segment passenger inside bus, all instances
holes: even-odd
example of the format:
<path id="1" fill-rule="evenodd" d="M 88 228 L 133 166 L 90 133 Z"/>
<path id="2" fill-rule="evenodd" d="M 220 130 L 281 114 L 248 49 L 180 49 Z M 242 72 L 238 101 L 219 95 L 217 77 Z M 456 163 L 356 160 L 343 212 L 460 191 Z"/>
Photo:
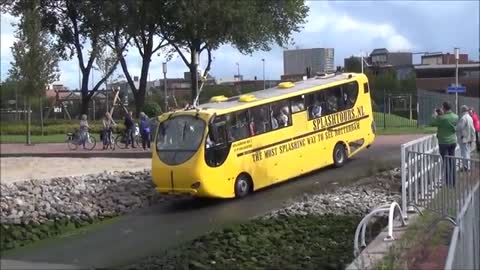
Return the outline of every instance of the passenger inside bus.
<path id="1" fill-rule="evenodd" d="M 288 112 L 288 108 L 287 107 L 283 107 L 279 110 L 278 115 L 278 122 L 279 126 L 284 127 L 284 126 L 288 126 L 289 120 Z"/>
<path id="2" fill-rule="evenodd" d="M 322 114 L 322 108 L 319 101 L 315 101 L 313 107 L 312 105 L 311 114 L 311 118 L 317 118 L 321 116 Z"/>

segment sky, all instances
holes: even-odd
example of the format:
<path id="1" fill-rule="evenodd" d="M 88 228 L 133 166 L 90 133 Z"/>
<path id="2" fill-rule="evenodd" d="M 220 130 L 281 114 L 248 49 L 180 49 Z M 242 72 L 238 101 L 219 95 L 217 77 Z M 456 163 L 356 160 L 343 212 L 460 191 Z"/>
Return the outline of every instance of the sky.
<path id="1" fill-rule="evenodd" d="M 327 47 L 334 48 L 336 66 L 343 66 L 344 58 L 354 55 L 369 54 L 374 48 L 386 48 L 391 51 L 430 52 L 453 52 L 453 47 L 459 47 L 461 53 L 468 53 L 471 60 L 479 61 L 479 1 L 306 1 L 310 8 L 307 20 L 300 32 L 293 34 L 294 43 L 285 48 L 274 46 L 267 52 L 259 51 L 249 55 L 243 55 L 231 46 L 225 45 L 213 52 L 214 60 L 210 74 L 218 79 L 231 81 L 239 68 L 244 79 L 263 78 L 263 67 L 261 59 L 265 58 L 265 79 L 279 79 L 283 72 L 283 49 Z M 10 24 L 17 19 L 7 14 L 1 14 L 1 79 L 4 80 L 7 76 L 12 58 L 10 48 L 14 41 L 14 27 Z M 60 63 L 61 76 L 58 82 L 72 89 L 79 88 L 79 75 L 77 58 Z M 182 77 L 187 68 L 179 56 L 174 56 L 168 63 L 167 78 Z M 141 59 L 134 47 L 128 51 L 127 62 L 132 75 L 140 75 Z M 164 55 L 156 56 L 152 60 L 149 74 L 150 80 L 163 78 L 162 64 L 165 60 Z M 207 59 L 202 55 L 200 68 L 205 67 Z M 97 82 L 101 74 L 94 72 L 92 81 Z M 119 67 L 113 76 L 117 78 L 123 74 Z M 418 54 L 413 61 L 420 61 Z"/>

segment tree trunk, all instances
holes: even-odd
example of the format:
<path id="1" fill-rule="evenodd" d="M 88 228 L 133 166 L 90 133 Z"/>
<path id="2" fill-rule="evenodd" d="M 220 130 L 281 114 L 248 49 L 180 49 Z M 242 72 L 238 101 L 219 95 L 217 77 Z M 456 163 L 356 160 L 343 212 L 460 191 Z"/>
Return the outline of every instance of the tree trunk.
<path id="1" fill-rule="evenodd" d="M 31 145 L 31 99 L 29 96 L 27 99 L 28 106 L 27 111 L 27 126 L 26 143 L 27 145 Z"/>
<path id="2" fill-rule="evenodd" d="M 41 131 L 41 135 L 44 136 L 44 127 L 43 110 L 43 97 L 41 97 L 40 100 L 40 115 Z"/>
<path id="3" fill-rule="evenodd" d="M 134 95 L 135 101 L 135 110 L 136 108 L 135 116 L 138 117 L 139 117 L 140 112 L 143 110 L 143 107 L 145 103 L 145 91 L 141 92 L 142 91 L 138 91 L 136 95 Z"/>
<path id="4" fill-rule="evenodd" d="M 147 86 L 148 73 L 151 57 L 151 55 L 149 55 L 145 54 L 143 58 L 142 63 L 141 73 L 137 95 L 134 95 L 135 101 L 136 110 L 135 114 L 138 118 L 140 113 L 143 109 L 143 107 L 145 103 L 146 90 Z"/>
<path id="5" fill-rule="evenodd" d="M 194 102 L 196 98 L 198 89 L 198 59 L 197 55 L 198 51 L 197 52 L 196 48 L 192 47 L 191 50 L 191 61 L 189 66 L 191 79 L 191 94 L 192 92 L 191 101 L 192 105 L 194 105 Z"/>
<path id="6" fill-rule="evenodd" d="M 82 75 L 81 95 L 82 101 L 80 110 L 80 114 L 87 114 L 88 116 L 88 109 L 90 100 L 88 84 L 90 71 L 85 70 Z"/>

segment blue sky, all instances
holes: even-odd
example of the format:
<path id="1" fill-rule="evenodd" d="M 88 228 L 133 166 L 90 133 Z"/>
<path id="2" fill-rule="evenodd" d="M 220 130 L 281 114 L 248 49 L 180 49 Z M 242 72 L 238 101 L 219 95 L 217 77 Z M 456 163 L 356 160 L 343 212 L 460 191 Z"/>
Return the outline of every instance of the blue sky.
<path id="1" fill-rule="evenodd" d="M 468 53 L 470 59 L 479 61 L 479 1 L 327 1 L 307 1 L 310 8 L 308 20 L 301 32 L 294 35 L 295 44 L 288 48 L 334 47 L 335 51 L 335 65 L 342 65 L 345 57 L 362 53 L 368 54 L 375 48 L 385 47 L 391 51 L 434 52 L 453 52 L 453 47 L 460 47 L 461 53 Z M 214 52 L 215 59 L 212 65 L 211 74 L 219 79 L 230 80 L 237 71 L 236 62 L 240 63 L 240 72 L 245 79 L 262 78 L 262 58 L 266 58 L 266 79 L 278 79 L 283 72 L 283 49 L 275 45 L 270 52 L 256 52 L 251 55 L 242 55 L 230 46 L 226 45 Z M 10 25 L 16 19 L 6 13 L 1 15 L 1 79 L 6 78 L 11 59 L 11 47 L 14 40 L 13 34 L 14 28 Z M 60 65 L 61 75 L 59 83 L 63 83 L 72 89 L 77 88 L 79 79 L 76 57 L 69 61 L 62 61 Z M 182 77 L 186 68 L 180 57 L 174 57 L 168 64 L 168 77 Z M 132 75 L 139 75 L 141 60 L 135 50 L 130 50 L 127 60 Z M 163 56 L 155 56 L 152 60 L 150 74 L 151 80 L 163 77 L 161 66 Z M 94 81 L 98 81 L 99 74 L 94 73 Z M 114 77 L 123 74 L 119 68 Z M 204 64 L 206 59 L 202 58 Z"/>

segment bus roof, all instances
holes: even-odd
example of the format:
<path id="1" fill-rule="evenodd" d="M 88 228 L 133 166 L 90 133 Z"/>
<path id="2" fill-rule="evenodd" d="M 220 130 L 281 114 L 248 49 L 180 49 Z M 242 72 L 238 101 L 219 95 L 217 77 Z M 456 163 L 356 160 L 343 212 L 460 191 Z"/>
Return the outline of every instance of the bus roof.
<path id="1" fill-rule="evenodd" d="M 352 73 L 341 73 L 339 74 L 334 74 L 323 76 L 318 76 L 305 80 L 294 82 L 294 86 L 289 88 L 279 88 L 278 86 L 262 90 L 251 92 L 244 95 L 253 95 L 256 99 L 249 102 L 239 101 L 240 95 L 229 97 L 226 101 L 202 103 L 198 106 L 200 110 L 213 112 L 213 111 L 222 113 L 223 111 L 227 112 L 250 107 L 266 103 L 266 101 L 272 102 L 276 100 L 280 100 L 286 96 L 294 96 L 294 94 L 298 92 L 299 94 L 305 90 L 311 90 L 314 88 L 332 83 L 348 80 L 354 78 L 362 74 Z"/>

